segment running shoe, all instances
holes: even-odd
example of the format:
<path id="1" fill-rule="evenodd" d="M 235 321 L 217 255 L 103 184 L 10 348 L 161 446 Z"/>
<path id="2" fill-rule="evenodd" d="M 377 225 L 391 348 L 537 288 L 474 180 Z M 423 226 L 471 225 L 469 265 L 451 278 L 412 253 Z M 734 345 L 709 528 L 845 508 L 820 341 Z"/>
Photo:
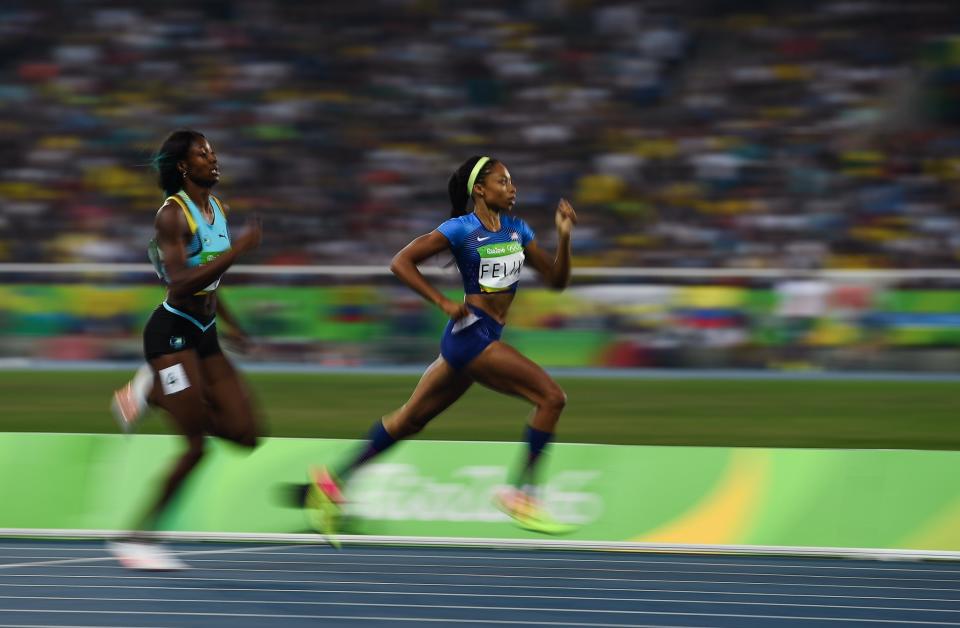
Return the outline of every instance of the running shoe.
<path id="1" fill-rule="evenodd" d="M 494 504 L 512 519 L 516 525 L 524 529 L 544 534 L 557 535 L 569 533 L 574 530 L 575 526 L 556 521 L 543 507 L 538 500 L 526 492 L 513 487 L 508 487 L 494 494 Z"/>
<path id="2" fill-rule="evenodd" d="M 117 559 L 123 567 L 134 570 L 149 571 L 176 571 L 189 569 L 188 565 L 173 555 L 166 552 L 154 543 L 131 541 L 112 541 L 107 544 L 108 549 Z"/>
<path id="3" fill-rule="evenodd" d="M 111 402 L 111 411 L 118 426 L 123 433 L 128 434 L 134 431 L 139 421 L 146 412 L 148 405 L 147 397 L 153 384 L 153 372 L 149 364 L 143 364 L 137 371 L 133 378 L 122 387 L 114 391 Z"/>
<path id="4" fill-rule="evenodd" d="M 332 546 L 339 548 L 341 542 L 336 538 L 345 500 L 337 481 L 325 466 L 310 469 L 310 484 L 304 502 L 308 520 L 310 524 L 317 532 L 325 537 Z"/>

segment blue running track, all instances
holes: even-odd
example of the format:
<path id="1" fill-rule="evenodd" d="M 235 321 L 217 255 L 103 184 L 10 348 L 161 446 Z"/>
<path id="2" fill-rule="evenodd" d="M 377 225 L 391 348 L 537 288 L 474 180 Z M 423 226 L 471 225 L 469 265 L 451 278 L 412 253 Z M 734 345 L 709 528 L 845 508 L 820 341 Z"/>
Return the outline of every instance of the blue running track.
<path id="1" fill-rule="evenodd" d="M 858 626 L 960 626 L 960 564 L 945 562 L 870 561 L 847 559 L 553 550 L 349 546 L 339 551 L 323 545 L 177 542 L 166 545 L 192 567 L 187 572 L 151 573 L 124 570 L 108 555 L 102 541 L 0 540 L 0 628 L 24 627 L 237 628 L 343 626 L 660 626 L 766 628 L 808 628 Z"/>

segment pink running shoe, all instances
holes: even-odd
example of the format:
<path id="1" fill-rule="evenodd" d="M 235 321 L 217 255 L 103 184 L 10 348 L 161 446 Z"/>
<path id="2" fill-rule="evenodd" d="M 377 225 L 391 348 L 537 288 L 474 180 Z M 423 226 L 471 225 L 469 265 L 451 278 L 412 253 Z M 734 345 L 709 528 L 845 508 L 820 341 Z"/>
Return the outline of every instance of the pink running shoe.
<path id="1" fill-rule="evenodd" d="M 546 511 L 538 500 L 526 492 L 513 487 L 506 487 L 494 494 L 494 504 L 514 521 L 519 527 L 536 532 L 553 535 L 566 534 L 576 530 L 575 526 L 558 522 Z"/>
<path id="2" fill-rule="evenodd" d="M 149 364 L 142 364 L 129 383 L 114 391 L 111 402 L 111 411 L 118 426 L 124 434 L 128 434 L 135 430 L 136 426 L 147 410 L 148 404 L 147 398 L 153 385 L 154 375 L 153 371 Z"/>
<path id="3" fill-rule="evenodd" d="M 132 381 L 114 391 L 111 402 L 111 411 L 120 430 L 126 434 L 131 433 L 135 429 L 138 422 L 145 410 L 147 405 L 145 399 L 142 400 L 138 399 L 133 388 Z"/>

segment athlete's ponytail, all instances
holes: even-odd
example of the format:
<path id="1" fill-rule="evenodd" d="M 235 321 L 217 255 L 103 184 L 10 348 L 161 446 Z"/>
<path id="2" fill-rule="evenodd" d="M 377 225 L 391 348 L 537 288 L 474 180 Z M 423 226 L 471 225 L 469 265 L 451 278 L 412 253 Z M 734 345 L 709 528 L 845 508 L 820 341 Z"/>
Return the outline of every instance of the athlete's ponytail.
<path id="1" fill-rule="evenodd" d="M 472 193 L 473 185 L 478 182 L 482 182 L 491 171 L 494 165 L 499 162 L 495 159 L 479 155 L 475 155 L 466 160 L 451 176 L 448 183 L 448 192 L 451 203 L 451 217 L 457 217 L 467 213 L 467 205 Z"/>
<path id="2" fill-rule="evenodd" d="M 170 134 L 158 150 L 153 159 L 153 163 L 158 172 L 158 184 L 167 196 L 172 196 L 182 189 L 185 176 L 177 169 L 177 164 L 187 158 L 190 147 L 195 142 L 203 141 L 205 137 L 201 132 L 185 129 L 181 129 Z"/>

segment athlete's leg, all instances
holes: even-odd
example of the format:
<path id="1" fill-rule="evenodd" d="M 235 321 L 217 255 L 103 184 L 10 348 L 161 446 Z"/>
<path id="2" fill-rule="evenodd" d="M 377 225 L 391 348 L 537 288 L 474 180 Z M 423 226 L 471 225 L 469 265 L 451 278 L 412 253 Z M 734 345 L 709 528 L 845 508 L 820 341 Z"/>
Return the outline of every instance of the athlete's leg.
<path id="1" fill-rule="evenodd" d="M 345 465 L 338 468 L 338 474 L 343 480 L 357 468 L 398 441 L 413 435 L 422 430 L 428 422 L 441 413 L 464 394 L 472 383 L 472 379 L 464 373 L 454 370 L 442 357 L 438 357 L 425 371 L 407 402 L 375 423 L 369 435 L 366 445 L 361 448 L 360 452 Z"/>
<path id="2" fill-rule="evenodd" d="M 466 371 L 473 379 L 496 391 L 526 399 L 535 406 L 534 413 L 525 435 L 528 446 L 528 457 L 514 478 L 514 482 L 518 487 L 528 484 L 535 484 L 534 472 L 541 453 L 552 438 L 560 415 L 566 404 L 566 395 L 557 383 L 538 365 L 507 344 L 498 341 L 491 344 L 476 358 L 467 365 Z"/>
<path id="3" fill-rule="evenodd" d="M 155 500 L 136 527 L 137 530 L 147 530 L 153 528 L 157 520 L 192 470 L 202 458 L 204 450 L 203 438 L 209 419 L 209 409 L 203 393 L 204 383 L 197 355 L 193 349 L 155 357 L 149 361 L 158 376 L 158 405 L 167 411 L 179 432 L 184 436 L 187 446 L 169 473 Z"/>
<path id="4" fill-rule="evenodd" d="M 467 371 L 476 381 L 497 391 L 527 399 L 535 406 L 533 417 L 525 432 L 528 453 L 512 479 L 514 487 L 499 491 L 495 496 L 495 503 L 515 520 L 521 527 L 546 534 L 562 534 L 574 530 L 572 526 L 555 521 L 539 504 L 533 493 L 536 483 L 535 470 L 542 453 L 551 439 L 566 401 L 566 394 L 543 369 L 508 345 L 498 341 L 491 344 L 476 358 L 468 364 Z"/>
<path id="5" fill-rule="evenodd" d="M 256 446 L 258 438 L 261 434 L 252 396 L 240 373 L 223 353 L 215 353 L 200 359 L 200 366 L 206 386 L 205 393 L 210 406 L 211 414 L 210 430 L 213 435 L 226 439 L 243 446 L 252 448 Z"/>
<path id="6" fill-rule="evenodd" d="M 425 371 L 407 402 L 397 409 L 384 417 L 383 422 L 388 431 L 398 440 L 416 434 L 424 428 L 427 423 L 445 410 L 463 395 L 474 381 L 463 372 L 454 370 L 442 357 L 438 357 Z"/>
<path id="7" fill-rule="evenodd" d="M 462 396 L 473 382 L 468 376 L 454 369 L 440 356 L 425 371 L 407 402 L 375 423 L 371 430 L 366 442 L 357 453 L 336 469 L 336 476 L 325 467 L 311 469 L 310 482 L 306 487 L 301 499 L 313 527 L 325 535 L 332 544 L 338 545 L 335 537 L 344 500 L 341 490 L 342 483 L 357 469 L 401 440 L 421 431 L 426 424 Z"/>

